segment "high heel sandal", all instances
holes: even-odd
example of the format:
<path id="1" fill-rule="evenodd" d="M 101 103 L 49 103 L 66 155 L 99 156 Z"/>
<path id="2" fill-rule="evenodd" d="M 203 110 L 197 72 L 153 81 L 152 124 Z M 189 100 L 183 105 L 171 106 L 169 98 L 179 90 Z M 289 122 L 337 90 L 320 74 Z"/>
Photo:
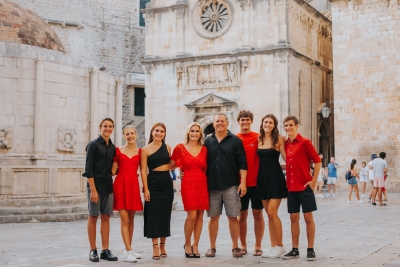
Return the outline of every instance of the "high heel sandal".
<path id="1" fill-rule="evenodd" d="M 167 254 L 165 253 L 161 253 L 160 256 L 162 258 L 167 258 Z M 160 242 L 160 245 L 165 245 L 165 242 L 163 243 Z"/>
<path id="2" fill-rule="evenodd" d="M 185 253 L 185 257 L 188 258 L 194 258 L 193 250 L 192 249 L 192 254 L 190 254 L 186 253 L 186 246 L 185 245 L 183 246 Z"/>
<path id="3" fill-rule="evenodd" d="M 156 256 L 151 257 L 154 259 L 152 260 L 160 260 L 160 255 Z M 154 251 L 154 246 L 158 246 L 158 244 L 153 244 L 153 249 Z"/>
<path id="4" fill-rule="evenodd" d="M 202 256 L 198 253 L 199 254 L 194 253 L 194 250 L 192 245 L 191 249 L 192 247 L 193 257 L 194 258 L 199 258 Z"/>

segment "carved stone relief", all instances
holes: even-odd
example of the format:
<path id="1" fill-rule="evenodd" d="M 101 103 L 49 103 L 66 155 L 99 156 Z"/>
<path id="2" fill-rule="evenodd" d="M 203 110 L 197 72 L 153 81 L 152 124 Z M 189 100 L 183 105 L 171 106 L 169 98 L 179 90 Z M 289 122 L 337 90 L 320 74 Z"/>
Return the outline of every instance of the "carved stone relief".
<path id="1" fill-rule="evenodd" d="M 192 12 L 193 22 L 194 27 L 197 34 L 204 38 L 209 39 L 213 39 L 223 35 L 227 32 L 229 28 L 232 23 L 233 15 L 233 9 L 231 3 L 227 0 L 200 0 L 194 7 Z"/>
<path id="2" fill-rule="evenodd" d="M 10 127 L 0 127 L 0 150 L 6 149 L 10 149 L 12 146 L 12 128 Z"/>
<path id="3" fill-rule="evenodd" d="M 58 130 L 58 137 L 57 150 L 62 151 L 73 152 L 75 149 L 77 135 L 75 127 L 68 128 L 64 127 L 59 127 Z"/>
<path id="4" fill-rule="evenodd" d="M 187 86 L 191 87 L 195 87 L 207 85 L 237 85 L 239 81 L 238 78 L 238 62 L 231 62 L 233 63 L 213 64 L 194 66 L 188 66 L 187 69 Z"/>

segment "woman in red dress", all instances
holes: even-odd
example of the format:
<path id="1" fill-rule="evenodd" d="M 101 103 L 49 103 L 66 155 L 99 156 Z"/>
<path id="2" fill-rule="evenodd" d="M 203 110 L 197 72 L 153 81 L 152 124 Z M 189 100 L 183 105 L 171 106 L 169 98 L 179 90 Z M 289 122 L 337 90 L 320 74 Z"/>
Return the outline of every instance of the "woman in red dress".
<path id="1" fill-rule="evenodd" d="M 206 173 L 205 175 L 207 164 L 207 148 L 203 144 L 203 132 L 199 123 L 194 122 L 189 125 L 186 131 L 183 144 L 178 144 L 173 151 L 171 159 L 171 166 L 177 165 L 184 174 L 181 185 L 181 193 L 184 209 L 187 213 L 187 217 L 185 221 L 184 231 L 185 235 L 185 256 L 189 258 L 200 258 L 198 247 L 200 237 L 203 223 L 203 218 L 204 210 L 208 210 L 209 206 L 209 196 Z M 193 244 L 191 244 L 191 237 L 193 233 Z"/>
<path id="2" fill-rule="evenodd" d="M 137 148 L 136 141 L 137 134 L 135 128 L 129 124 L 123 130 L 123 137 L 126 143 L 123 147 L 116 148 L 116 153 L 112 167 L 112 172 L 114 176 L 117 173 L 114 183 L 114 204 L 113 209 L 119 211 L 121 222 L 121 232 L 125 248 L 124 255 L 125 261 L 136 262 L 136 258 L 141 258 L 140 254 L 134 252 L 131 247 L 134 225 L 134 219 L 135 211 L 142 211 L 143 207 L 139 189 L 139 184 L 137 171 L 140 163 L 140 154 L 141 150 Z"/>

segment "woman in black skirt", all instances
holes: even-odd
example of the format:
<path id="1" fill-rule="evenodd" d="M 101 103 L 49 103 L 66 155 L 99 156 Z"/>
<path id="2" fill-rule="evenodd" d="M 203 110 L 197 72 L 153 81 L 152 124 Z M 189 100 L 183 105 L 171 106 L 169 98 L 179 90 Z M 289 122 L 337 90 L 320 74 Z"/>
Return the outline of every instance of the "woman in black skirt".
<path id="1" fill-rule="evenodd" d="M 284 160 L 286 160 L 285 149 L 285 144 L 277 128 L 278 124 L 276 117 L 272 114 L 268 114 L 262 118 L 260 129 L 260 133 L 257 153 L 259 157 L 259 167 L 256 191 L 256 197 L 262 200 L 264 208 L 268 216 L 268 223 L 271 247 L 263 253 L 262 257 L 275 258 L 280 256 L 286 252 L 282 242 L 282 224 L 280 219 L 278 216 L 278 210 L 282 199 L 287 197 L 287 191 L 285 178 L 279 160 L 281 154 Z"/>
<path id="2" fill-rule="evenodd" d="M 165 144 L 166 128 L 164 124 L 159 122 L 153 125 L 151 131 L 148 145 L 144 147 L 141 152 L 141 175 L 143 183 L 143 187 L 145 203 L 144 210 L 144 236 L 148 238 L 152 238 L 153 248 L 153 260 L 159 260 L 160 258 L 166 258 L 167 254 L 165 248 L 166 237 L 170 236 L 170 228 L 171 214 L 174 195 L 173 190 L 173 183 L 169 171 L 169 166 L 171 149 L 170 146 Z"/>

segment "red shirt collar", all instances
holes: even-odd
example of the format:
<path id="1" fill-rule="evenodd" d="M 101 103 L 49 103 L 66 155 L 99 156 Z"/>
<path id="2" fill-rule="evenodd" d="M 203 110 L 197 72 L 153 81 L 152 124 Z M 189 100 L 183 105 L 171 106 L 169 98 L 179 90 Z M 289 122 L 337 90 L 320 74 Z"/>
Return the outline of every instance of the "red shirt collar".
<path id="1" fill-rule="evenodd" d="M 298 133 L 295 138 L 295 139 L 292 140 L 294 141 L 290 141 L 289 137 L 286 142 L 290 143 L 299 142 L 303 139 L 303 138 L 300 133 Z"/>

